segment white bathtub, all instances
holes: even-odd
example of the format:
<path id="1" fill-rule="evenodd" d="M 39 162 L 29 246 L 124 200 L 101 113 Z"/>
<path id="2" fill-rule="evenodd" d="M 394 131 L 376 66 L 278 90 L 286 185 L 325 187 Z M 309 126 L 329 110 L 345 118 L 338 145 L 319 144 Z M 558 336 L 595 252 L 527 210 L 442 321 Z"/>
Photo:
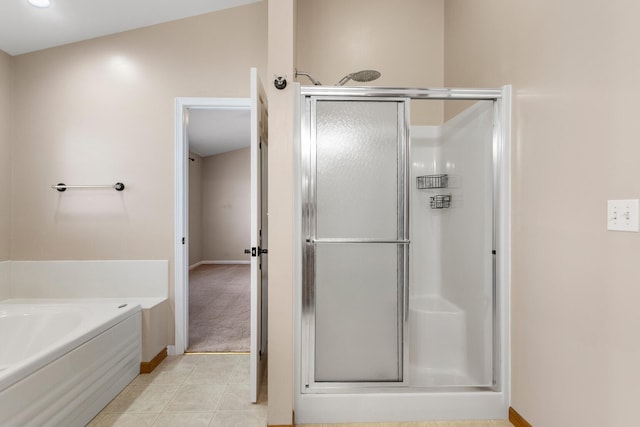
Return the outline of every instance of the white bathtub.
<path id="1" fill-rule="evenodd" d="M 57 300 L 0 300 L 0 426 L 83 426 L 92 418 L 139 373 L 141 344 L 141 315 L 140 306 L 131 303 Z"/>

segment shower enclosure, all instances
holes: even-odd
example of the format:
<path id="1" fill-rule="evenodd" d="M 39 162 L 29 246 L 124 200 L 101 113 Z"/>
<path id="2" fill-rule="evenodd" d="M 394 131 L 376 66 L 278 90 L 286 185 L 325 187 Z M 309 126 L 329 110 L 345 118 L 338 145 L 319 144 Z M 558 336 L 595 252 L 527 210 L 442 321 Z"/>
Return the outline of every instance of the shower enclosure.
<path id="1" fill-rule="evenodd" d="M 419 420 L 465 418 L 506 418 L 508 407 L 508 154 L 509 89 L 444 89 L 329 88 L 301 87 L 300 106 L 298 254 L 296 392 L 296 421 L 304 423 Z M 410 126 L 410 104 L 417 102 L 464 102 L 449 119 L 435 126 Z"/>

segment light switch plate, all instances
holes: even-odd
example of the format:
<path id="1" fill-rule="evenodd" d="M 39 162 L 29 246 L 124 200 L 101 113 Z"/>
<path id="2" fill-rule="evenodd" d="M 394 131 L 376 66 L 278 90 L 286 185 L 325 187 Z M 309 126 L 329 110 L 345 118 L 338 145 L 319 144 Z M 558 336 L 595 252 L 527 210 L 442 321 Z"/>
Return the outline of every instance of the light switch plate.
<path id="1" fill-rule="evenodd" d="M 607 229 L 614 231 L 621 231 L 640 232 L 640 218 L 639 214 L 640 208 L 640 199 L 626 199 L 622 200 L 608 200 L 607 219 Z"/>

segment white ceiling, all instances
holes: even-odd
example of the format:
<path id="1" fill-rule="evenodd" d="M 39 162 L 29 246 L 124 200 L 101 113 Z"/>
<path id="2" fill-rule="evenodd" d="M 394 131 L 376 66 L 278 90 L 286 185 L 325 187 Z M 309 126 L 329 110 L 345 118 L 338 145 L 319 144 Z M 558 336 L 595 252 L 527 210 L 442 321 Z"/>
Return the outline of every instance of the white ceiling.
<path id="1" fill-rule="evenodd" d="M 51 0 L 51 7 L 42 9 L 33 7 L 25 0 L 0 0 L 0 49 L 11 55 L 16 55 L 147 26 L 256 2 L 261 0 Z"/>
<path id="2" fill-rule="evenodd" d="M 187 131 L 190 150 L 202 157 L 214 155 L 243 148 L 250 146 L 250 109 L 190 109 L 188 113 L 188 122 Z"/>

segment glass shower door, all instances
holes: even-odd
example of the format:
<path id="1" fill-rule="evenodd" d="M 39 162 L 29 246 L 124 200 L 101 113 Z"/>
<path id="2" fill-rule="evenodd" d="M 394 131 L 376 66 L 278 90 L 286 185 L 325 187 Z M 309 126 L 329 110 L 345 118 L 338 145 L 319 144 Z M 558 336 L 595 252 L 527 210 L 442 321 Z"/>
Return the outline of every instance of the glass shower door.
<path id="1" fill-rule="evenodd" d="M 402 99 L 368 100 L 312 98 L 308 100 L 308 135 L 306 167 L 305 264 L 305 286 L 309 323 L 308 386 L 316 384 L 402 382 L 404 377 L 404 316 L 408 266 L 407 171 L 406 132 L 407 101 Z"/>

